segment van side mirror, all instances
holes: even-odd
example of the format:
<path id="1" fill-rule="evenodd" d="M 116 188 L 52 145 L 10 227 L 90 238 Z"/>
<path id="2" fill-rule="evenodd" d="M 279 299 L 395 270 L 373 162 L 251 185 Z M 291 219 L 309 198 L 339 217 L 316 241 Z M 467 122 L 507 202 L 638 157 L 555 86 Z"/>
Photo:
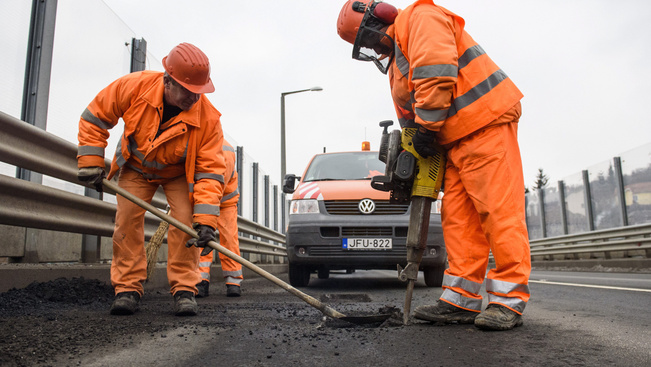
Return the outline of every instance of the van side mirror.
<path id="1" fill-rule="evenodd" d="M 289 194 L 294 193 L 295 189 L 296 179 L 300 180 L 300 177 L 296 176 L 293 174 L 286 174 L 284 178 L 284 183 L 282 188 L 283 192 Z"/>

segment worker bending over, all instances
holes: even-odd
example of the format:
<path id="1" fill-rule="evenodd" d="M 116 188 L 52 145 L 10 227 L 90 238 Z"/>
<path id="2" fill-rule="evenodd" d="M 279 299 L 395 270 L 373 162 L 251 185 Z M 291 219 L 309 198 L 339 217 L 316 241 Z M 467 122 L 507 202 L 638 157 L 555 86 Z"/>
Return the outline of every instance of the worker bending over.
<path id="1" fill-rule="evenodd" d="M 219 113 L 204 94 L 214 92 L 208 57 L 199 49 L 190 43 L 180 43 L 162 61 L 165 72 L 148 71 L 134 72 L 118 79 L 99 92 L 81 115 L 78 138 L 78 178 L 102 191 L 102 180 L 105 175 L 104 153 L 110 129 L 116 126 L 120 117 L 124 122 L 124 130 L 111 163 L 108 179 L 119 173 L 117 185 L 149 203 L 161 185 L 171 209 L 170 215 L 181 222 L 196 229 L 199 236 L 198 242 L 174 226 L 169 228 L 167 273 L 176 316 L 195 315 L 198 310 L 195 296 L 200 278 L 196 270 L 200 251 L 187 245 L 204 246 L 214 238 L 224 186 L 225 166 L 222 150 L 223 136 Z M 146 274 L 147 264 L 144 243 L 144 221 L 145 209 L 118 195 L 111 268 L 111 281 L 116 295 L 109 312 L 114 315 L 130 315 L 138 310 Z"/>

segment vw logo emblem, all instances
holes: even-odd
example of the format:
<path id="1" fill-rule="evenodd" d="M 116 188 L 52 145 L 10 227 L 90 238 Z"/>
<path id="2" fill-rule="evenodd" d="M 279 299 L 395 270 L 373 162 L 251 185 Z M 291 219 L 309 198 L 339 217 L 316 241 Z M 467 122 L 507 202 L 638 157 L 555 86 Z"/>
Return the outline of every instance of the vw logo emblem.
<path id="1" fill-rule="evenodd" d="M 363 214 L 370 214 L 374 212 L 375 210 L 375 204 L 373 200 L 369 199 L 364 199 L 359 202 L 358 207 L 359 211 Z"/>

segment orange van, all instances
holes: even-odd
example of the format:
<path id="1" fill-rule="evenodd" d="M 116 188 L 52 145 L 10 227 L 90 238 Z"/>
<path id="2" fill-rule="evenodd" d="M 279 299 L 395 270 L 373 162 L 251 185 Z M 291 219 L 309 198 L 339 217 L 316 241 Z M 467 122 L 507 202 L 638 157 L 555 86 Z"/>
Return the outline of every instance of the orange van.
<path id="1" fill-rule="evenodd" d="M 410 213 L 410 204 L 393 204 L 389 202 L 389 193 L 373 189 L 370 184 L 372 176 L 385 174 L 385 164 L 378 159 L 378 152 L 367 150 L 318 154 L 313 157 L 301 177 L 290 174 L 286 175 L 283 187 L 283 192 L 293 194 L 290 202 L 286 238 L 289 266 L 289 277 L 291 286 L 302 287 L 308 286 L 312 272 L 316 273 L 320 279 L 328 278 L 331 270 L 344 270 L 349 274 L 356 270 L 381 269 L 397 269 L 398 264 L 404 267 L 407 262 L 406 242 Z M 446 253 L 442 234 L 440 212 L 440 201 L 436 201 L 432 206 L 426 250 L 420 266 L 427 286 L 440 288 L 446 264 Z"/>

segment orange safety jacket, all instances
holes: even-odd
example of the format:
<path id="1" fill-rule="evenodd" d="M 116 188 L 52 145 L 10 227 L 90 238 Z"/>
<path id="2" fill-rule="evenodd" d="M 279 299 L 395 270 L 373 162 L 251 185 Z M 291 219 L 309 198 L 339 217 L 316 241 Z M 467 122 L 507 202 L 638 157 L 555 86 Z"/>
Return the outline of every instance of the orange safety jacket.
<path id="1" fill-rule="evenodd" d="M 223 142 L 223 151 L 226 169 L 224 177 L 225 181 L 224 193 L 220 205 L 221 208 L 233 206 L 237 206 L 239 200 L 238 177 L 235 165 L 236 157 L 235 149 L 225 140 Z"/>
<path id="2" fill-rule="evenodd" d="M 389 70 L 392 95 L 401 126 L 413 125 L 413 121 L 437 133 L 437 142 L 443 145 L 462 138 L 494 121 L 515 105 L 524 96 L 511 80 L 489 57 L 464 29 L 465 19 L 436 4 L 431 0 L 419 0 L 400 12 L 387 33 L 395 40 L 395 58 Z"/>
<path id="3" fill-rule="evenodd" d="M 129 74 L 118 79 L 102 90 L 93 100 L 82 114 L 79 124 L 78 167 L 104 167 L 104 153 L 110 129 L 117 125 L 120 118 L 124 121 L 124 130 L 114 156 L 108 176 L 109 180 L 125 164 L 139 172 L 152 184 L 168 179 L 185 175 L 189 186 L 189 197 L 194 206 L 193 222 L 216 228 L 219 205 L 224 189 L 224 178 L 226 169 L 222 152 L 223 136 L 219 112 L 203 94 L 189 111 L 183 111 L 167 122 L 162 123 L 164 85 L 162 72 L 142 71 Z"/>

